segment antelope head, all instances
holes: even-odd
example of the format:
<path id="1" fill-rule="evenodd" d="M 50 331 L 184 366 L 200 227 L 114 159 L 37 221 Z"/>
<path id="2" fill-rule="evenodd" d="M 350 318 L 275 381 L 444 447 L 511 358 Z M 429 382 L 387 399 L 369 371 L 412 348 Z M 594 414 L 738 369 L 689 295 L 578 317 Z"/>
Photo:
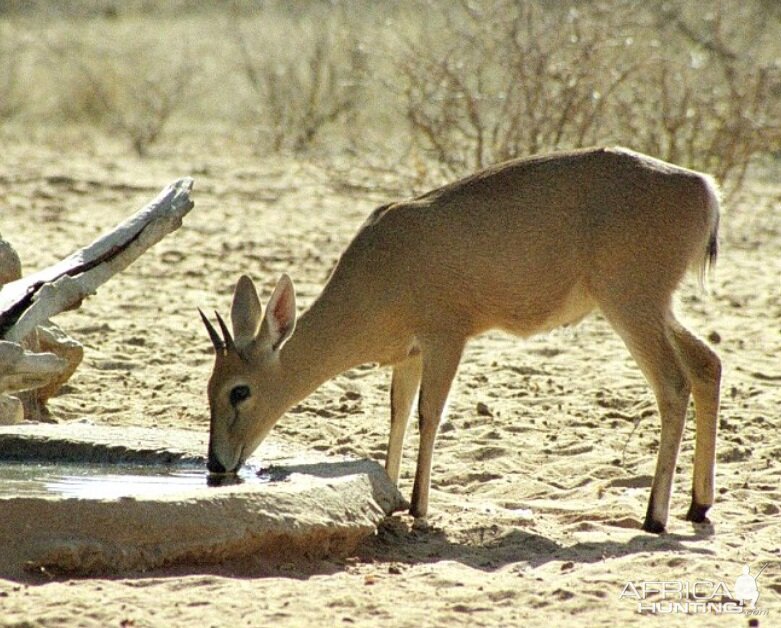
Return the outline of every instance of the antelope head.
<path id="1" fill-rule="evenodd" d="M 236 285 L 231 310 L 232 334 L 219 313 L 217 319 L 221 333 L 217 332 L 203 312 L 199 311 L 215 349 L 215 363 L 208 385 L 208 396 L 210 408 L 210 432 L 207 469 L 213 473 L 235 473 L 263 440 L 286 408 L 283 391 L 279 352 L 294 330 L 296 318 L 295 291 L 291 280 L 286 274 L 281 277 L 272 295 L 264 313 L 254 284 L 247 275 L 242 275 Z"/>

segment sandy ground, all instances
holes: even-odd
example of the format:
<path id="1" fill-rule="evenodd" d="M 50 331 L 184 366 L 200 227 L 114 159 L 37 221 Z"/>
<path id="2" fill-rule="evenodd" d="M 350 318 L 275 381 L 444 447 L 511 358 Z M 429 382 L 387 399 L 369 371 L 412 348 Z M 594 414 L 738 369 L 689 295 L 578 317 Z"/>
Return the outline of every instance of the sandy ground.
<path id="1" fill-rule="evenodd" d="M 241 562 L 101 579 L 61 580 L 42 574 L 23 582 L 0 580 L 0 626 L 121 626 L 522 625 L 542 623 L 585 626 L 645 624 L 747 625 L 747 618 L 713 612 L 653 616 L 639 613 L 629 582 L 640 592 L 659 580 L 688 585 L 705 595 L 722 581 L 731 592 L 744 564 L 754 573 L 768 563 L 758 582 L 761 626 L 781 625 L 781 413 L 781 212 L 781 186 L 758 180 L 723 210 L 722 251 L 710 296 L 698 292 L 692 279 L 682 289 L 679 310 L 692 327 L 712 341 L 725 363 L 717 474 L 718 496 L 710 526 L 694 526 L 682 519 L 689 502 L 694 431 L 691 412 L 680 457 L 668 534 L 656 537 L 640 531 L 658 444 L 658 421 L 651 393 L 621 342 L 600 316 L 591 317 L 578 327 L 523 341 L 495 333 L 478 338 L 467 350 L 436 447 L 429 531 L 413 530 L 408 515 L 395 516 L 353 556 L 318 562 L 292 561 L 272 566 L 251 555 Z M 380 203 L 407 195 L 411 188 L 391 172 L 371 172 L 275 158 L 260 160 L 224 144 L 182 146 L 141 162 L 128 157 L 121 146 L 75 136 L 49 148 L 9 139 L 0 162 L 0 233 L 15 245 L 30 272 L 85 244 L 151 198 L 165 183 L 186 173 L 196 177 L 195 208 L 183 226 L 77 310 L 57 320 L 87 347 L 84 364 L 50 408 L 56 420 L 207 430 L 205 385 L 212 363 L 210 346 L 195 307 L 227 313 L 233 285 L 240 272 L 249 272 L 268 292 L 281 271 L 292 274 L 303 307 L 316 295 L 334 261 L 366 214 Z M 281 419 L 276 431 L 316 450 L 383 459 L 388 429 L 388 371 L 366 366 L 332 380 Z M 402 471 L 401 491 L 410 493 L 417 434 L 412 420 Z M 646 605 L 666 599 L 662 594 L 648 594 Z"/>

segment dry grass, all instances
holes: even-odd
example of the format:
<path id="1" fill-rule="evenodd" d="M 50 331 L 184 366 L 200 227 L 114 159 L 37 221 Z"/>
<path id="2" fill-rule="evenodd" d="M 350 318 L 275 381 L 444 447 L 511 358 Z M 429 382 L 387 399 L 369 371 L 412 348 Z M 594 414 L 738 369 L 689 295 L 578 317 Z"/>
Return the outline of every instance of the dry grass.
<path id="1" fill-rule="evenodd" d="M 0 123 L 58 129 L 63 123 L 84 125 L 125 138 L 134 151 L 143 156 L 171 129 L 186 133 L 233 132 L 260 153 L 316 151 L 330 153 L 347 150 L 360 155 L 381 153 L 386 160 L 416 160 L 428 183 L 518 155 L 600 143 L 620 143 L 678 163 L 712 172 L 733 192 L 741 188 L 748 166 L 781 150 L 781 40 L 774 36 L 781 22 L 780 12 L 765 0 L 745 2 L 632 2 L 625 0 L 569 4 L 536 2 L 414 1 L 379 6 L 368 2 L 234 2 L 218 7 L 193 0 L 164 3 L 72 0 L 26 4 L 23 12 L 0 2 Z"/>
<path id="2" fill-rule="evenodd" d="M 620 143 L 677 163 L 711 172 L 733 191 L 739 189 L 751 160 L 781 148 L 781 69 L 778 65 L 778 42 L 770 43 L 749 5 L 720 4 L 696 18 L 684 13 L 684 5 L 615 1 L 608 3 L 583 3 L 576 8 L 516 2 L 460 2 L 442 16 L 438 27 L 405 39 L 398 75 L 406 116 L 419 148 L 434 156 L 450 176 L 520 155 L 606 143 Z M 729 31 L 726 25 L 738 22 L 758 25 L 751 40 Z"/>
<path id="3" fill-rule="evenodd" d="M 361 88 L 366 75 L 365 60 L 356 31 L 346 28 L 347 19 L 342 10 L 335 10 L 333 14 L 311 15 L 293 25 L 285 23 L 285 18 L 278 15 L 271 21 L 272 25 L 281 23 L 286 27 L 278 30 L 265 26 L 264 20 L 247 20 L 240 14 L 234 14 L 229 32 L 239 56 L 238 68 L 254 96 L 247 110 L 247 121 L 256 129 L 257 150 L 301 152 L 312 147 L 330 125 L 346 130 L 354 126 L 356 112 L 362 99 Z M 290 51 L 290 41 L 296 41 L 295 51 Z"/>

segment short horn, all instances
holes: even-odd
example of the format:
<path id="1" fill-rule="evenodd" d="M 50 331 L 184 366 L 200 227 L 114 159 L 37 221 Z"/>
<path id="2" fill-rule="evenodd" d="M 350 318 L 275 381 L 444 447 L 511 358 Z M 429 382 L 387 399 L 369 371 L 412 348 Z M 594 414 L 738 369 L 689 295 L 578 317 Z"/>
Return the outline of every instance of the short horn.
<path id="1" fill-rule="evenodd" d="M 227 326 L 222 318 L 219 313 L 215 312 L 218 322 L 220 328 L 224 339 L 224 346 L 228 352 L 237 352 L 235 344 L 230 332 Z"/>
<path id="2" fill-rule="evenodd" d="M 223 352 L 225 348 L 225 344 L 213 326 L 199 307 L 198 311 L 206 328 L 215 350 L 219 354 Z"/>

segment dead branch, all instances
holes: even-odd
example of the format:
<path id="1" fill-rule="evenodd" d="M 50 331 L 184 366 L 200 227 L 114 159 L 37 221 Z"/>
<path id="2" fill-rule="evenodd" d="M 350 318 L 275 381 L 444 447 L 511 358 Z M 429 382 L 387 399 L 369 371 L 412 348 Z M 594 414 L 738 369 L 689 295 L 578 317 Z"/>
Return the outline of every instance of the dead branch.
<path id="1" fill-rule="evenodd" d="M 189 196 L 193 183 L 192 178 L 183 178 L 169 185 L 148 205 L 96 241 L 59 262 L 36 273 L 5 285 L 0 290 L 0 339 L 19 343 L 39 325 L 60 312 L 78 307 L 84 298 L 95 293 L 98 287 L 136 260 L 142 253 L 180 226 L 183 218 L 194 205 Z M 0 370 L 5 367 L 0 361 Z"/>
<path id="2" fill-rule="evenodd" d="M 0 393 L 27 390 L 47 385 L 53 380 L 61 376 L 68 367 L 67 362 L 52 353 L 33 353 L 25 350 L 18 344 L 12 342 L 0 341 Z"/>

